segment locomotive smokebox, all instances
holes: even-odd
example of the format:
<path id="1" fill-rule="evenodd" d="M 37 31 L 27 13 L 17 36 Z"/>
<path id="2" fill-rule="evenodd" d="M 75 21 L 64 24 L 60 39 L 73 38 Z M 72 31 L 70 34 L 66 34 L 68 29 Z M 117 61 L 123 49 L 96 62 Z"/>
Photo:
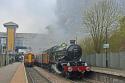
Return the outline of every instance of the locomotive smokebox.
<path id="1" fill-rule="evenodd" d="M 73 45 L 75 44 L 75 40 L 70 40 L 70 44 Z"/>

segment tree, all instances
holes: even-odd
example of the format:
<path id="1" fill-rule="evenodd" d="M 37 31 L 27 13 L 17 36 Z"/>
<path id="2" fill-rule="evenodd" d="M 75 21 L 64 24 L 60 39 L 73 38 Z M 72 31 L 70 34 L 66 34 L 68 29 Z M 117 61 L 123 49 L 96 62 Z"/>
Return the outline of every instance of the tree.
<path id="1" fill-rule="evenodd" d="M 94 53 L 93 46 L 94 48 L 92 40 L 90 37 L 86 37 L 83 41 L 83 39 L 79 40 L 79 44 L 82 48 L 83 54 L 87 55 L 92 54 Z"/>
<path id="2" fill-rule="evenodd" d="M 122 48 L 125 48 L 125 16 L 124 16 L 120 19 L 119 23 L 119 27 L 118 30 L 114 31 L 111 37 L 110 36 L 110 40 L 109 43 L 110 41 L 110 46 L 111 52 L 120 52 L 118 51 L 122 50 Z"/>
<path id="3" fill-rule="evenodd" d="M 100 53 L 104 42 L 107 43 L 108 36 L 111 31 L 112 33 L 112 30 L 114 30 L 117 24 L 118 18 L 120 14 L 119 13 L 118 4 L 116 4 L 116 1 L 112 0 L 105 0 L 101 1 L 99 3 L 95 4 L 95 6 L 90 9 L 86 11 L 83 17 L 83 22 L 87 28 L 92 38 L 94 45 L 94 49 L 96 53 Z"/>

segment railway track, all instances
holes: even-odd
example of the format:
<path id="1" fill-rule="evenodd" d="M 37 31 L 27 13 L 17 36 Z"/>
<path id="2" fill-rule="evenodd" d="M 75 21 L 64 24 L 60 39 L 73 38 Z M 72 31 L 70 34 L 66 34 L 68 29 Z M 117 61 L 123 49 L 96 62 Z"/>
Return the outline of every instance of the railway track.
<path id="1" fill-rule="evenodd" d="M 29 83 L 52 83 L 44 77 L 37 71 L 33 68 L 27 68 L 26 66 L 26 71 L 28 82 Z"/>
<path id="2" fill-rule="evenodd" d="M 79 79 L 75 78 L 77 79 L 67 79 L 61 75 L 60 75 L 53 73 L 55 76 L 59 77 L 68 81 L 71 83 L 104 83 L 99 81 L 98 81 L 87 78 Z M 46 69 L 46 71 L 47 71 L 47 70 Z"/>
<path id="3" fill-rule="evenodd" d="M 105 76 L 105 74 L 93 72 L 95 74 L 93 74 L 91 78 L 90 76 L 87 80 L 87 78 L 79 79 L 67 79 L 64 77 L 60 75 L 48 72 L 48 71 L 39 67 L 35 67 L 31 68 L 26 68 L 27 75 L 28 79 L 28 83 L 125 83 L 125 82 L 124 78 L 120 77 L 113 76 L 109 75 L 106 74 Z M 117 80 L 118 79 L 120 80 Z"/>
<path id="4" fill-rule="evenodd" d="M 63 79 L 65 79 L 71 83 L 94 83 L 88 79 L 83 78 L 85 79 L 67 79 L 64 77 L 60 75 L 56 74 L 54 74 L 54 75 Z M 95 83 L 96 83 L 96 82 L 95 81 Z"/>
<path id="5" fill-rule="evenodd" d="M 40 72 L 44 72 L 42 71 L 47 72 L 45 73 L 50 75 L 48 76 L 51 76 L 51 80 L 50 78 L 51 82 L 54 83 L 100 83 L 94 80 L 84 79 L 75 79 L 73 80 L 67 79 L 64 77 L 60 75 L 53 73 L 48 72 L 47 70 L 43 70 L 43 69 L 39 67 L 34 67 Z M 57 82 L 53 81 L 53 80 L 57 79 Z M 47 79 L 48 78 L 50 77 L 47 77 Z M 48 80 L 49 80 L 49 79 L 48 79 Z"/>
<path id="6" fill-rule="evenodd" d="M 81 79 L 79 80 L 72 80 L 71 79 L 72 83 L 92 83 L 87 81 L 88 80 Z"/>
<path id="7" fill-rule="evenodd" d="M 72 80 L 71 79 L 72 83 L 103 83 L 95 80 L 94 80 L 83 78 L 85 79 L 77 80 Z"/>
<path id="8" fill-rule="evenodd" d="M 101 83 L 94 80 L 87 79 L 83 78 L 85 79 L 72 79 L 74 80 L 67 79 L 64 77 L 60 75 L 48 72 L 48 71 L 38 67 L 31 68 L 27 68 L 26 66 L 26 70 L 28 79 L 28 83 Z"/>

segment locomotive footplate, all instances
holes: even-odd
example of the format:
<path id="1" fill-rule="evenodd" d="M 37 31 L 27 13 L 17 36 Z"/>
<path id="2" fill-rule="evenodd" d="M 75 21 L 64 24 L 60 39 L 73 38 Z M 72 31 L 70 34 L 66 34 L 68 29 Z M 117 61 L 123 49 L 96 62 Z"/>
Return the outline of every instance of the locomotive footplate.
<path id="1" fill-rule="evenodd" d="M 79 61 L 75 62 L 74 61 L 70 62 L 62 63 L 62 65 L 64 69 L 65 73 L 67 71 L 71 72 L 74 71 L 78 72 L 76 71 L 81 72 L 89 71 L 88 70 L 89 68 L 85 62 Z M 86 71 L 86 69 L 87 69 L 87 70 Z"/>

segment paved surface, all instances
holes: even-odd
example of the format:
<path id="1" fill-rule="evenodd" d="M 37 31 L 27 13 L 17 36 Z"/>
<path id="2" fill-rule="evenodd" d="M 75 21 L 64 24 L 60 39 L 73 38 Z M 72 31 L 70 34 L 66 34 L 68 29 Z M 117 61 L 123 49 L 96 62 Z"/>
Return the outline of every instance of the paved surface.
<path id="1" fill-rule="evenodd" d="M 19 64 L 19 67 L 17 69 L 17 70 L 14 75 L 10 83 L 28 83 L 26 75 L 25 68 L 23 63 Z"/>
<path id="2" fill-rule="evenodd" d="M 94 67 L 91 67 L 92 71 L 102 73 L 114 75 L 119 76 L 125 77 L 125 70 L 120 70 L 107 68 Z"/>
<path id="3" fill-rule="evenodd" d="M 0 68 L 0 83 L 10 83 L 11 80 L 15 73 L 17 69 L 20 64 L 21 63 L 12 63 L 14 64 L 10 64 L 6 66 Z"/>

